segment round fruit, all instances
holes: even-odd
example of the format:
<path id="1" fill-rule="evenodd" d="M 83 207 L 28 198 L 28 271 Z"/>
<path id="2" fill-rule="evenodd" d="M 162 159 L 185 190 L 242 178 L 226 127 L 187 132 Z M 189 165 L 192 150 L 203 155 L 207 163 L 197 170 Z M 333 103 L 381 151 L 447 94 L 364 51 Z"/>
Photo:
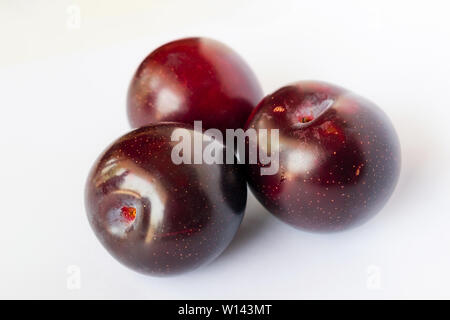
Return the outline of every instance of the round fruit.
<path id="1" fill-rule="evenodd" d="M 187 38 L 165 44 L 157 49 L 147 56 L 138 68 L 131 82 L 128 93 L 127 110 L 130 123 L 133 128 L 163 121 L 175 121 L 192 124 L 194 120 L 202 120 L 204 129 L 215 128 L 220 130 L 242 128 L 252 110 L 262 97 L 262 90 L 254 74 L 247 64 L 231 49 L 219 42 L 204 38 Z"/>
<path id="2" fill-rule="evenodd" d="M 398 180 L 400 168 L 400 150 L 398 137 L 388 117 L 374 104 L 339 87 L 319 82 L 300 82 L 284 87 L 264 98 L 256 108 L 248 120 L 247 127 L 258 129 L 279 129 L 279 148 L 271 150 L 279 153 L 279 171 L 274 175 L 260 175 L 260 164 L 246 165 L 249 185 L 257 198 L 270 212 L 283 221 L 298 228 L 316 231 L 337 231 L 363 223 L 379 211 L 390 197 Z"/>
<path id="3" fill-rule="evenodd" d="M 85 195 L 87 213 L 90 224 L 98 238 L 107 250 L 118 260 L 127 266 L 139 272 L 156 275 L 167 275 L 187 271 L 213 260 L 224 250 L 234 237 L 242 219 L 246 203 L 246 183 L 237 164 L 174 164 L 172 150 L 179 142 L 173 141 L 173 135 L 180 132 L 191 138 L 199 134 L 203 140 L 205 135 L 192 129 L 191 125 L 172 123 L 161 123 L 132 131 L 116 141 L 101 155 L 92 168 L 86 184 Z"/>

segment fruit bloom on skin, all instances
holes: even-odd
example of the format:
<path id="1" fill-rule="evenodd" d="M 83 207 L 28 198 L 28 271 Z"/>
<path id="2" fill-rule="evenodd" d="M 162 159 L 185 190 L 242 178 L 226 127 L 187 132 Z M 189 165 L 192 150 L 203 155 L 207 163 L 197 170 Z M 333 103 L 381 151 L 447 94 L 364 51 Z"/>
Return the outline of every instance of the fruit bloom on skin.
<path id="1" fill-rule="evenodd" d="M 243 167 L 236 164 L 174 164 L 171 159 L 172 148 L 178 142 L 172 142 L 171 137 L 175 130 L 185 130 L 192 138 L 195 132 L 189 124 L 162 123 L 141 128 L 131 132 L 120 138 L 107 148 L 94 164 L 87 181 L 85 191 L 85 200 L 88 219 L 96 235 L 105 248 L 118 260 L 127 266 L 139 272 L 155 275 L 169 275 L 187 271 L 213 260 L 226 248 L 233 238 L 241 222 L 246 204 L 246 183 L 242 171 Z"/>
<path id="2" fill-rule="evenodd" d="M 192 124 L 194 120 L 202 120 L 204 129 L 216 128 L 220 130 L 242 128 L 252 110 L 263 96 L 261 88 L 253 72 L 241 57 L 231 49 L 223 44 L 214 40 L 203 38 L 187 38 L 168 43 L 151 52 L 139 66 L 129 86 L 127 105 L 128 118 L 132 127 L 138 127 L 162 121 L 175 121 Z"/>
<path id="3" fill-rule="evenodd" d="M 286 86 L 267 96 L 259 103 L 247 122 L 247 128 L 263 129 L 279 129 L 280 139 L 278 149 L 279 153 L 280 169 L 277 174 L 269 176 L 261 176 L 258 164 L 246 166 L 248 181 L 252 191 L 260 202 L 274 215 L 283 221 L 297 228 L 315 231 L 338 231 L 361 224 L 377 213 L 385 204 L 393 192 L 399 176 L 401 159 L 399 141 L 391 121 L 376 105 L 344 89 L 326 83 L 305 81 Z M 259 148 L 269 147 L 260 143 Z"/>

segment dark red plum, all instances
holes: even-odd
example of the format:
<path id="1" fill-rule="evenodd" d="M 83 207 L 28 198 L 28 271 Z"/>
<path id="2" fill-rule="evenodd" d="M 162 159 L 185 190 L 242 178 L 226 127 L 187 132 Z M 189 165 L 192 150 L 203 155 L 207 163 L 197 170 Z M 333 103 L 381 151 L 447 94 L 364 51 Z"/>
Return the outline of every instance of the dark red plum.
<path id="1" fill-rule="evenodd" d="M 119 261 L 138 272 L 155 275 L 171 275 L 191 270 L 214 259 L 226 248 L 233 238 L 241 222 L 246 204 L 246 183 L 242 171 L 243 167 L 236 164 L 176 164 L 172 161 L 171 152 L 177 142 L 172 142 L 172 134 L 177 130 L 181 130 L 193 138 L 195 132 L 189 124 L 162 123 L 141 128 L 127 134 L 117 140 L 103 152 L 92 168 L 86 184 L 85 199 L 88 219 L 96 235 L 105 248 Z"/>
<path id="2" fill-rule="evenodd" d="M 401 162 L 399 141 L 391 121 L 376 105 L 346 90 L 329 84 L 318 82 L 299 82 L 280 89 L 262 100 L 251 115 L 247 123 L 247 128 L 264 129 L 279 129 L 279 170 L 277 174 L 261 176 L 260 171 L 261 164 L 247 165 L 246 170 L 250 187 L 258 200 L 274 215 L 283 221 L 297 228 L 314 231 L 338 231 L 361 224 L 377 213 L 385 204 L 393 192 L 399 176 Z"/>
<path id="3" fill-rule="evenodd" d="M 217 41 L 205 38 L 187 38 L 168 43 L 151 52 L 139 66 L 133 78 L 129 87 L 127 104 L 128 118 L 132 127 L 138 127 L 162 121 L 175 121 L 192 124 L 194 120 L 202 120 L 204 129 L 215 128 L 220 130 L 242 128 L 251 112 L 263 96 L 261 88 L 254 74 L 250 68 L 240 56 L 227 46 Z"/>

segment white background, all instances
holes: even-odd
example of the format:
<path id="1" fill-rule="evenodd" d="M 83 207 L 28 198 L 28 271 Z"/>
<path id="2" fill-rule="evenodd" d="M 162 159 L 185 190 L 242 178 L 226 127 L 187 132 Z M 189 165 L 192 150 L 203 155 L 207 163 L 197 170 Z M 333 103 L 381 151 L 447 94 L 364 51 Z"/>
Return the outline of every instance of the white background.
<path id="1" fill-rule="evenodd" d="M 193 1 L 9 1 L 0 3 L 0 227 L 0 298 L 148 298 L 152 299 L 247 298 L 450 298 L 450 186 L 450 127 L 450 25 L 448 1 Z M 152 278 L 135 273 L 120 265 L 104 250 L 91 231 L 85 215 L 83 193 L 86 176 L 94 160 L 108 144 L 129 130 L 125 110 L 125 99 L 129 80 L 140 61 L 158 45 L 185 36 L 207 36 L 224 42 L 241 54 L 254 70 L 267 94 L 288 83 L 303 79 L 325 80 L 350 89 L 376 102 L 391 118 L 401 139 L 403 164 L 399 185 L 389 203 L 375 218 L 359 228 L 336 234 L 315 234 L 298 231 L 276 220 L 251 198 L 242 227 L 226 252 L 214 262 L 191 273 L 169 278 Z M 74 275 L 71 265 L 80 271 L 80 288 L 72 287 Z"/>

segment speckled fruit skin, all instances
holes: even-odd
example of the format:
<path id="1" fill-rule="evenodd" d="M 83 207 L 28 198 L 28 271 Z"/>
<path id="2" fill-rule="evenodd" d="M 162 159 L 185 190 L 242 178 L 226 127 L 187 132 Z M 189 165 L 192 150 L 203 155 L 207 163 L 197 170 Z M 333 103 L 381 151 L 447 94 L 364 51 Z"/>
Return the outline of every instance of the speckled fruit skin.
<path id="1" fill-rule="evenodd" d="M 230 48 L 219 42 L 205 38 L 187 38 L 168 43 L 160 47 L 147 56 L 138 68 L 129 87 L 127 103 L 128 120 L 133 128 L 163 121 L 175 121 L 192 124 L 194 120 L 202 120 L 204 129 L 215 128 L 222 130 L 228 129 L 242 128 L 251 112 L 263 96 L 262 90 L 253 72 L 241 57 Z"/>
<path id="2" fill-rule="evenodd" d="M 97 237 L 108 251 L 118 260 L 127 266 L 139 272 L 154 275 L 171 275 L 191 270 L 216 258 L 232 240 L 241 222 L 246 204 L 246 183 L 240 165 L 201 164 L 174 164 L 171 159 L 172 148 L 177 142 L 171 142 L 171 135 L 175 129 L 185 128 L 192 135 L 194 131 L 190 125 L 173 123 L 162 123 L 141 128 L 127 134 L 116 141 L 101 155 L 92 168 L 87 181 L 85 191 L 85 202 L 89 221 Z"/>
<path id="3" fill-rule="evenodd" d="M 280 169 L 277 175 L 261 176 L 258 164 L 246 166 L 249 185 L 257 198 L 270 212 L 283 221 L 297 228 L 321 232 L 342 230 L 361 224 L 377 213 L 384 205 L 391 195 L 397 182 L 400 170 L 400 149 L 398 137 L 388 117 L 374 104 L 344 89 L 325 83 L 308 81 L 296 83 L 282 88 L 264 98 L 259 104 L 248 120 L 247 127 L 257 129 L 266 128 L 270 129 L 278 128 L 280 137 L 279 149 Z"/>

